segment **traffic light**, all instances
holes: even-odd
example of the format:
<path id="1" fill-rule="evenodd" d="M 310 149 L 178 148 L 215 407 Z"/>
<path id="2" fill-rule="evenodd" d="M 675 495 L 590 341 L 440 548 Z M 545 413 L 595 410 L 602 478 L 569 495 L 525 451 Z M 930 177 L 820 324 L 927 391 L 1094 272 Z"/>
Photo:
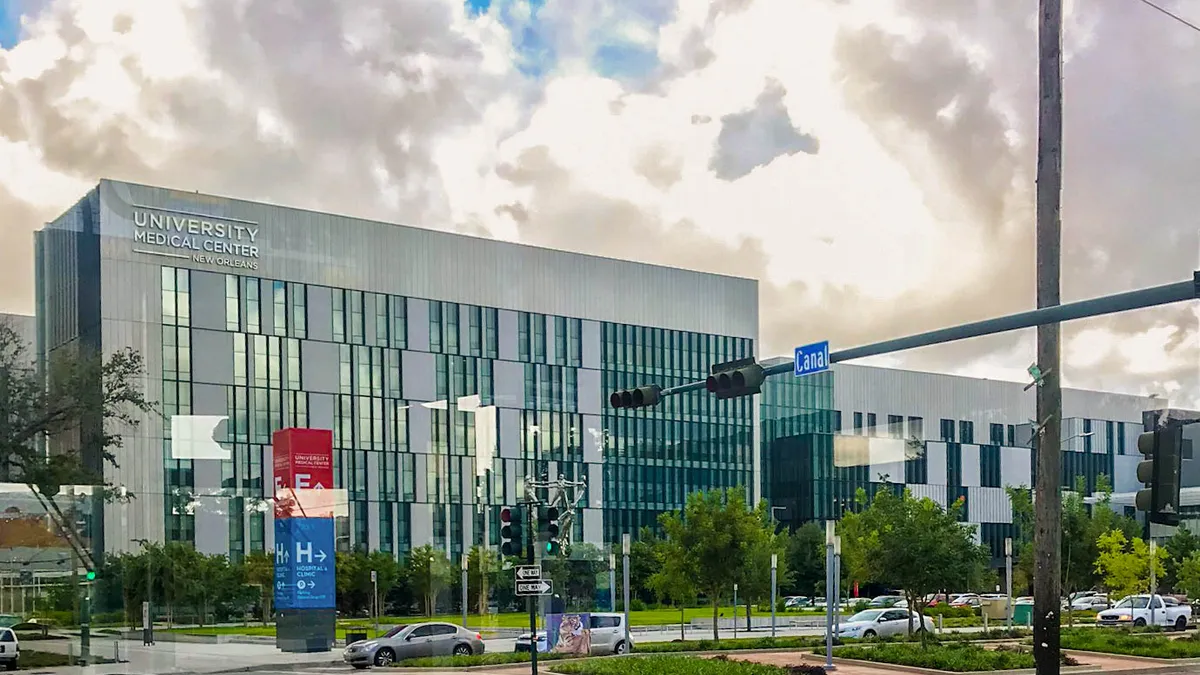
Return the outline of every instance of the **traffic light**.
<path id="1" fill-rule="evenodd" d="M 547 507 L 539 510 L 539 539 L 545 542 L 545 551 L 548 556 L 558 556 L 561 551 L 561 544 L 559 540 L 560 528 L 559 520 L 561 511 L 556 507 Z"/>
<path id="2" fill-rule="evenodd" d="M 706 380 L 706 388 L 708 392 L 715 394 L 718 399 L 722 400 L 760 393 L 761 386 L 765 378 L 763 367 L 756 363 L 753 356 L 722 364 L 718 364 L 711 367 L 711 374 Z"/>
<path id="3" fill-rule="evenodd" d="M 610 396 L 610 405 L 614 408 L 624 408 L 628 409 L 655 406 L 661 398 L 661 387 L 657 385 L 649 385 L 630 389 L 613 392 Z"/>
<path id="4" fill-rule="evenodd" d="M 1137 479 L 1148 487 L 1137 493 L 1135 503 L 1137 509 L 1146 512 L 1150 522 L 1166 525 L 1179 525 L 1179 519 L 1181 463 L 1184 443 L 1182 426 L 1174 426 L 1140 434 L 1138 441 L 1138 450 L 1148 458 L 1138 464 Z"/>
<path id="5" fill-rule="evenodd" d="M 514 508 L 505 507 L 500 512 L 501 527 L 501 552 L 503 556 L 510 556 L 521 557 L 523 550 L 522 541 L 521 520 L 519 510 Z"/>
<path id="6" fill-rule="evenodd" d="M 96 572 L 93 570 L 88 570 L 85 575 L 87 581 L 94 581 L 96 578 Z"/>

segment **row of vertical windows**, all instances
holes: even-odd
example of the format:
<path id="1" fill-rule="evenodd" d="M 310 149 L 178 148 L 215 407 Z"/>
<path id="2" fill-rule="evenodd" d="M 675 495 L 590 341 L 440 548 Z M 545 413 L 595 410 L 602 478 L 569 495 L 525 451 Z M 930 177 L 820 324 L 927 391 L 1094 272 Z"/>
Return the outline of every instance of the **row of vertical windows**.
<path id="1" fill-rule="evenodd" d="M 692 376 L 707 374 L 711 365 L 752 355 L 752 340 L 666 329 L 607 323 L 602 326 L 603 359 L 606 367 L 621 370 L 634 370 L 642 374 Z"/>
<path id="2" fill-rule="evenodd" d="M 162 287 L 162 324 L 173 326 L 191 326 L 190 280 L 190 274 L 188 270 L 165 267 L 161 269 Z"/>
<path id="3" fill-rule="evenodd" d="M 335 342 L 402 349 L 407 348 L 407 300 L 402 297 L 352 290 L 332 289 L 332 337 Z"/>

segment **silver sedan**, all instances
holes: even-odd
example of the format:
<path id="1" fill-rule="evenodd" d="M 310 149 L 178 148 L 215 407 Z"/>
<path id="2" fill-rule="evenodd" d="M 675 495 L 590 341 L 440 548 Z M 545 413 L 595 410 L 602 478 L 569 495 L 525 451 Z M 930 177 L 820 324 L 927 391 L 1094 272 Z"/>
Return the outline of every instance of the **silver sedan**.
<path id="1" fill-rule="evenodd" d="M 457 625 L 438 622 L 397 626 L 378 638 L 355 642 L 346 647 L 343 654 L 344 661 L 358 669 L 363 669 L 371 666 L 386 667 L 399 660 L 425 657 L 458 655 L 467 656 L 484 653 L 485 648 L 481 635 Z"/>

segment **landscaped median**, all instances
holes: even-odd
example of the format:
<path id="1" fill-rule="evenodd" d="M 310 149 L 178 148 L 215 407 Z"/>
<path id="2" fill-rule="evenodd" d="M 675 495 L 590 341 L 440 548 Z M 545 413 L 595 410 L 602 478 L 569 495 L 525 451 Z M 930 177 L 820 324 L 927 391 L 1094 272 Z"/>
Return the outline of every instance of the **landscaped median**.
<path id="1" fill-rule="evenodd" d="M 1061 648 L 1071 650 L 1095 652 L 1120 655 L 1165 659 L 1185 659 L 1200 658 L 1200 636 L 1194 634 L 1175 637 L 1163 633 L 1153 632 L 1135 632 L 1118 629 L 1107 628 L 1103 629 L 1083 629 L 1063 631 L 1060 641 Z"/>
<path id="2" fill-rule="evenodd" d="M 908 643 L 882 643 L 875 645 L 858 645 L 839 647 L 832 652 L 834 656 L 841 659 L 850 659 L 915 667 L 954 672 L 970 672 L 1027 669 L 1035 666 L 1032 650 L 1027 647 L 1015 645 L 999 645 L 991 648 L 966 642 L 920 644 Z M 1064 660 L 1064 665 L 1074 665 L 1071 661 Z"/>
<path id="3" fill-rule="evenodd" d="M 782 667 L 728 659 L 719 656 L 710 659 L 679 656 L 646 656 L 615 659 L 596 659 L 567 663 L 555 663 L 549 670 L 564 675 L 816 675 L 824 671 L 818 666 Z"/>

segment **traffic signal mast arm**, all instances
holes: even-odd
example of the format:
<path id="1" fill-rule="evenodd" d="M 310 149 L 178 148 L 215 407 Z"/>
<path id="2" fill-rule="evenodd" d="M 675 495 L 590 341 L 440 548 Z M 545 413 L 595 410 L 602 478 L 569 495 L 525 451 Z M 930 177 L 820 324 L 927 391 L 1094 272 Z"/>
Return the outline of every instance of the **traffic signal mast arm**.
<path id="1" fill-rule="evenodd" d="M 1190 280 L 1028 311 L 1010 315 L 941 329 L 830 353 L 829 362 L 835 363 L 960 340 L 1061 322 L 1175 303 L 1200 298 L 1200 271 L 1196 271 Z M 663 397 L 707 389 L 707 381 L 698 381 L 667 388 L 651 385 L 614 393 L 613 398 L 624 395 L 625 401 L 617 400 L 613 407 L 634 408 L 654 405 Z M 794 365 L 791 361 L 762 367 L 762 377 L 794 372 Z"/>

